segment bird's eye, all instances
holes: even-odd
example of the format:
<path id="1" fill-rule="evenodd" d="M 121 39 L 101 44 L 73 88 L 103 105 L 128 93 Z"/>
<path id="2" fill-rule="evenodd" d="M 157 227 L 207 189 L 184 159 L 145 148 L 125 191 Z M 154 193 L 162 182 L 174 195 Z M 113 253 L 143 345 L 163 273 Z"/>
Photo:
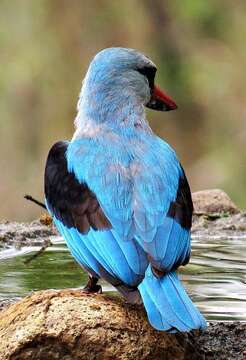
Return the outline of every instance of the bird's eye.
<path id="1" fill-rule="evenodd" d="M 141 73 L 143 75 L 147 77 L 149 84 L 150 89 L 153 89 L 154 87 L 154 80 L 156 72 L 157 69 L 155 67 L 151 66 L 144 66 L 146 67 L 138 68 L 137 67 L 137 71 Z"/>

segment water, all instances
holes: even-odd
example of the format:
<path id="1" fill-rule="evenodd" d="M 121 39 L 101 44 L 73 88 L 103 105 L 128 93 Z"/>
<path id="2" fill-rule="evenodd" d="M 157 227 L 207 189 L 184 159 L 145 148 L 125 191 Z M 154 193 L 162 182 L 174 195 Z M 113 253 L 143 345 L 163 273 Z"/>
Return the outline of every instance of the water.
<path id="1" fill-rule="evenodd" d="M 180 268 L 180 274 L 186 288 L 194 301 L 208 320 L 246 320 L 246 236 L 227 239 L 222 237 L 210 238 L 193 237 L 192 248 L 192 255 L 190 263 L 186 266 Z M 54 245 L 46 250 L 43 254 L 28 262 L 34 251 L 39 250 L 36 248 L 23 248 L 20 250 L 11 249 L 0 251 L 0 298 L 21 297 L 26 295 L 33 291 L 44 289 L 76 288 L 84 286 L 87 281 L 87 276 L 75 262 L 71 256 L 65 245 L 60 238 L 54 238 Z M 109 285 L 103 282 L 103 291 L 113 291 L 114 289 Z"/>

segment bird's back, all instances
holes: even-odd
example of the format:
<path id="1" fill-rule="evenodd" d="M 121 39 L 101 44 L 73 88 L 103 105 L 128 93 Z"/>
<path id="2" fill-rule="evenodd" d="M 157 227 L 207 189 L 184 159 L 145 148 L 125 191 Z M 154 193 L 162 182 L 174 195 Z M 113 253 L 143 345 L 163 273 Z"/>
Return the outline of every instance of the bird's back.
<path id="1" fill-rule="evenodd" d="M 109 217 L 115 231 L 124 238 L 134 236 L 152 236 L 168 211 L 171 203 L 175 201 L 178 189 L 179 181 L 182 171 L 175 153 L 168 144 L 153 134 L 141 133 L 130 137 L 116 135 L 99 136 L 95 138 L 85 136 L 71 142 L 68 147 L 67 154 L 68 169 L 75 173 L 76 178 L 82 183 L 86 183 L 91 190 L 96 194 L 97 198 L 105 213 Z M 107 141 L 107 136 L 112 141 Z"/>

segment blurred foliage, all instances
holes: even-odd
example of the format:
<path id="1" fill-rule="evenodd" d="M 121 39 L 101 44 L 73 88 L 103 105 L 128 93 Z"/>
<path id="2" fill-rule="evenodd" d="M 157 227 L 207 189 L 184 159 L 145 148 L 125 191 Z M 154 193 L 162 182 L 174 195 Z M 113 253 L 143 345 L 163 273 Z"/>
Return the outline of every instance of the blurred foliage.
<path id="1" fill-rule="evenodd" d="M 28 220 L 38 216 L 41 210 L 23 200 L 22 196 L 26 192 L 43 199 L 43 171 L 47 153 L 52 143 L 60 139 L 68 139 L 72 137 L 77 98 L 86 69 L 93 55 L 103 48 L 113 46 L 121 46 L 139 49 L 153 59 L 158 66 L 157 81 L 178 102 L 179 110 L 171 113 L 148 112 L 152 128 L 176 149 L 190 179 L 193 191 L 206 188 L 222 187 L 240 207 L 246 207 L 246 161 L 245 157 L 246 129 L 245 121 L 246 109 L 245 103 L 246 89 L 245 84 L 246 48 L 244 44 L 246 32 L 246 0 L 216 0 L 212 1 L 196 0 L 126 0 L 121 2 L 110 0 L 73 1 L 57 0 L 0 0 L 0 37 L 1 55 L 0 78 L 0 123 L 1 145 L 0 218 Z"/>

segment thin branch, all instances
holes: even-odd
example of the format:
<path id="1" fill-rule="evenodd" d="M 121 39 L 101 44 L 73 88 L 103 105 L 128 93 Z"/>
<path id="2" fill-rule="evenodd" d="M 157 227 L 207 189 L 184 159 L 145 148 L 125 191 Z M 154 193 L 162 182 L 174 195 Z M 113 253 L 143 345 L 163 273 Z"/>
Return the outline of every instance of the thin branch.
<path id="1" fill-rule="evenodd" d="M 34 259 L 43 254 L 46 249 L 51 246 L 52 246 L 52 242 L 48 239 L 40 249 L 31 256 L 24 261 L 25 266 L 26 265 L 33 261 Z"/>
<path id="2" fill-rule="evenodd" d="M 25 195 L 24 196 L 25 199 L 33 202 L 39 206 L 47 210 L 46 205 L 43 203 L 37 200 L 30 195 L 27 194 Z"/>

